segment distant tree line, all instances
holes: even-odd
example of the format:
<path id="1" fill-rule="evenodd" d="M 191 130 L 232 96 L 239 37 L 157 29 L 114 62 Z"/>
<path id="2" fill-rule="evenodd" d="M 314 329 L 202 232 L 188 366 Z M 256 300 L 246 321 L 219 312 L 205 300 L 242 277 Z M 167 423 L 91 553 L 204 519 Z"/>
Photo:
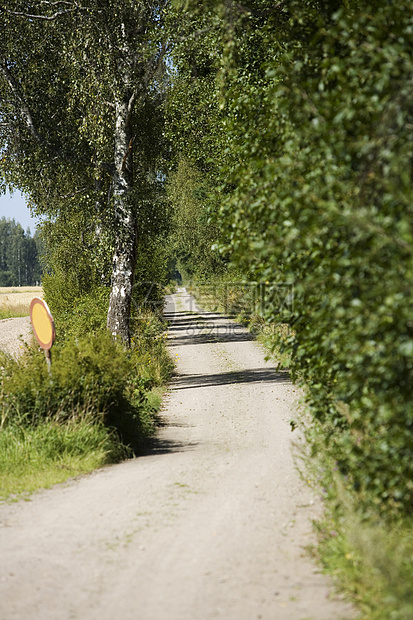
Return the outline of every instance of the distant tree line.
<path id="1" fill-rule="evenodd" d="M 0 220 L 0 286 L 32 286 L 41 281 L 41 269 L 39 257 L 40 251 L 40 243 L 39 236 L 36 234 L 32 237 L 29 229 L 25 232 L 21 225 L 13 219 L 7 219 L 3 216 Z"/>

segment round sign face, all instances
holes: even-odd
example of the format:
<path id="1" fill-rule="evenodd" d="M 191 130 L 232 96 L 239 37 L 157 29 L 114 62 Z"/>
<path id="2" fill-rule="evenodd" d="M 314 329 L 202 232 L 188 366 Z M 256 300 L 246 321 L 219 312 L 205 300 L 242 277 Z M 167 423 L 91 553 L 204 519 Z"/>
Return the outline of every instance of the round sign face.
<path id="1" fill-rule="evenodd" d="M 52 346 L 56 335 L 54 322 L 47 304 L 42 300 L 38 298 L 34 298 L 31 302 L 30 307 L 30 317 L 34 333 L 39 344 L 44 349 L 49 350 Z"/>

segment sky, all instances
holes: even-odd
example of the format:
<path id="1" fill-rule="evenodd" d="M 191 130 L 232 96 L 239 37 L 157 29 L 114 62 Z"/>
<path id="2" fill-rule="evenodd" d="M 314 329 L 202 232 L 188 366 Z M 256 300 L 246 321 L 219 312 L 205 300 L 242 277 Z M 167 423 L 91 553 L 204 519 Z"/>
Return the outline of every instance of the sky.
<path id="1" fill-rule="evenodd" d="M 36 227 L 36 220 L 32 218 L 23 196 L 20 192 L 16 191 L 12 195 L 8 194 L 0 195 L 0 218 L 5 217 L 9 219 L 12 219 L 21 224 L 25 232 L 29 226 L 32 236 L 34 234 Z"/>

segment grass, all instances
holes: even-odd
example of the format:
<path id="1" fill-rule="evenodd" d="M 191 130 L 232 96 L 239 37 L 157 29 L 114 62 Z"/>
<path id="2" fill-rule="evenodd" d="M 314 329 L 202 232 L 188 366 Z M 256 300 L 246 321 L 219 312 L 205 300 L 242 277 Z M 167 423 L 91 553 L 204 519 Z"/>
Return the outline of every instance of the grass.
<path id="1" fill-rule="evenodd" d="M 0 287 L 0 320 L 4 319 L 22 317 L 29 315 L 29 308 L 31 300 L 35 297 L 43 298 L 43 291 L 42 287 Z"/>
<path id="2" fill-rule="evenodd" d="M 341 497 L 339 512 L 329 506 L 323 519 L 316 524 L 319 543 L 315 554 L 325 571 L 332 576 L 342 591 L 353 600 L 360 611 L 362 620 L 411 620 L 413 616 L 413 521 L 400 523 L 373 522 L 358 512 L 351 502 Z"/>
<path id="3" fill-rule="evenodd" d="M 301 473 L 317 494 L 323 498 L 324 514 L 314 525 L 319 543 L 311 552 L 324 571 L 332 577 L 338 589 L 345 594 L 348 600 L 353 601 L 360 614 L 359 620 L 411 620 L 413 614 L 413 518 L 401 521 L 384 514 L 362 512 L 355 492 L 337 470 L 336 463 L 326 453 L 324 447 L 325 439 L 322 425 L 310 424 L 304 410 L 300 420 L 305 432 L 310 435 L 309 443 L 301 445 L 300 454 L 302 460 Z"/>
<path id="4" fill-rule="evenodd" d="M 111 435 L 103 426 L 82 421 L 72 424 L 62 425 L 46 422 L 36 427 L 7 427 L 0 430 L 0 499 L 17 498 L 41 488 L 48 488 L 78 475 L 88 473 L 120 458 L 120 448 Z"/>

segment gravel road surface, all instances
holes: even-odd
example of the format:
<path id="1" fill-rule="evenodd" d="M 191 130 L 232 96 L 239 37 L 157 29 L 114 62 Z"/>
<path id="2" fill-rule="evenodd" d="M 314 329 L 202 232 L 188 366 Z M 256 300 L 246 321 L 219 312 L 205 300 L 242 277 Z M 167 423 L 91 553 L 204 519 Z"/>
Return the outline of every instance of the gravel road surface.
<path id="1" fill-rule="evenodd" d="M 30 317 L 22 317 L 20 318 L 0 319 L 0 349 L 16 357 L 22 349 L 22 341 L 29 342 L 33 336 L 30 320 Z"/>
<path id="2" fill-rule="evenodd" d="M 177 362 L 177 374 L 166 398 L 162 415 L 164 423 L 151 450 L 144 456 L 102 470 L 33 496 L 31 501 L 0 505 L 0 619 L 5 620 L 246 620 L 336 620 L 354 617 L 350 607 L 333 596 L 331 584 L 306 555 L 305 546 L 314 541 L 310 521 L 321 510 L 317 499 L 301 481 L 293 463 L 291 444 L 297 433 L 291 433 L 289 421 L 294 415 L 296 393 L 286 374 L 278 373 L 245 331 L 217 314 L 198 312 L 191 297 L 182 289 L 168 299 L 167 316 L 171 322 L 169 335 L 171 351 Z"/>

